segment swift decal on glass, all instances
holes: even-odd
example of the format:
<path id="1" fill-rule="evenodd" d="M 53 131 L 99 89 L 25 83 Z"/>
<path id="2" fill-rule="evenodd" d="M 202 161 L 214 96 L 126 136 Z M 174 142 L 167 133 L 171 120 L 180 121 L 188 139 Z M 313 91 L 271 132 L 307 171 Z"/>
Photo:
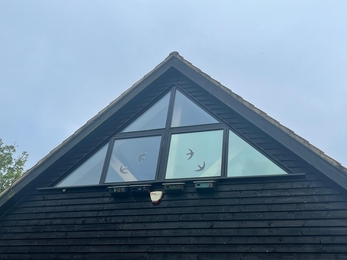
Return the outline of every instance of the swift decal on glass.
<path id="1" fill-rule="evenodd" d="M 199 169 L 195 170 L 197 172 L 204 170 L 205 166 L 205 161 L 203 161 L 203 165 L 202 166 L 198 165 Z"/>
<path id="2" fill-rule="evenodd" d="M 120 168 L 120 172 L 123 173 L 128 173 L 127 166 L 121 165 Z"/>
<path id="3" fill-rule="evenodd" d="M 185 154 L 190 156 L 186 159 L 188 160 L 192 158 L 194 154 L 194 151 L 192 149 L 188 148 L 188 150 L 191 152 Z"/>
<path id="4" fill-rule="evenodd" d="M 147 159 L 145 157 L 147 154 L 147 152 L 140 154 L 137 158 L 138 163 L 141 163 L 141 161 Z"/>

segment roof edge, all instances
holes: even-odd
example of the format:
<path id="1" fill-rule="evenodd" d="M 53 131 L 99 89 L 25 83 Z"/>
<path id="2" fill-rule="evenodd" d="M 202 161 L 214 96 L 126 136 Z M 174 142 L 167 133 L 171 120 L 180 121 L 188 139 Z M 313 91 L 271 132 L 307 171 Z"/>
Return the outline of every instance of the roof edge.
<path id="1" fill-rule="evenodd" d="M 325 162 L 333 167 L 342 173 L 347 181 L 347 168 L 345 167 L 339 162 L 335 160 L 331 157 L 327 155 L 321 150 L 313 145 L 307 140 L 296 134 L 296 133 L 280 123 L 280 122 L 271 117 L 263 111 L 259 109 L 252 104 L 241 97 L 228 88 L 223 85 L 219 82 L 207 74 L 202 71 L 184 58 L 177 52 L 173 54 L 175 58 L 195 72 L 205 80 L 216 86 L 226 94 L 216 97 L 223 102 L 225 96 L 230 96 L 237 101 L 254 113 L 279 130 L 294 140 L 314 154 L 318 156 Z M 186 74 L 187 70 L 179 66 L 179 63 L 175 63 L 175 67 L 183 73 L 183 70 Z M 204 88 L 202 81 L 196 78 L 195 79 L 191 79 Z M 347 183 L 343 184 L 345 189 L 347 189 Z M 208 87 L 205 83 L 205 88 L 208 92 Z M 231 105 L 224 101 L 224 103 L 230 107 Z M 282 142 L 278 138 L 277 141 Z M 341 182 L 337 184 L 342 185 Z M 293 149 L 292 151 L 297 154 Z M 284 146 L 288 147 L 287 145 Z M 234 109 L 234 107 L 231 108 Z"/>

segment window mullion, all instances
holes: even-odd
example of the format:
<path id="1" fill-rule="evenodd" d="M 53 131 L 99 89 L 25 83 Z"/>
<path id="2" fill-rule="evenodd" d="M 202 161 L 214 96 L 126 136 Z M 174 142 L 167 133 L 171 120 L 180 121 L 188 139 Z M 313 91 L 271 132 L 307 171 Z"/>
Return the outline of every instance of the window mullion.
<path id="1" fill-rule="evenodd" d="M 228 162 L 228 157 L 229 135 L 229 129 L 225 124 L 224 128 L 223 139 L 222 157 L 222 162 L 221 177 L 225 177 L 227 176 Z"/>
<path id="2" fill-rule="evenodd" d="M 174 102 L 176 90 L 176 86 L 173 86 L 171 90 L 171 94 L 170 98 L 168 111 L 166 125 L 164 132 L 162 136 L 162 142 L 159 157 L 159 161 L 157 169 L 156 178 L 156 180 L 164 180 L 165 178 L 167 161 L 169 149 L 170 135 L 169 129 L 170 129 L 173 112 Z"/>
<path id="3" fill-rule="evenodd" d="M 104 184 L 105 183 L 106 175 L 107 171 L 111 156 L 113 148 L 115 138 L 111 138 L 109 142 L 109 143 L 106 155 L 105 160 L 103 167 L 103 168 L 100 179 L 100 184 Z"/>
<path id="4" fill-rule="evenodd" d="M 161 150 L 160 151 L 158 163 L 157 172 L 155 180 L 164 180 L 165 178 L 165 174 L 166 170 L 167 160 L 169 149 L 170 135 L 168 130 L 165 130 L 163 135 L 162 138 Z"/>

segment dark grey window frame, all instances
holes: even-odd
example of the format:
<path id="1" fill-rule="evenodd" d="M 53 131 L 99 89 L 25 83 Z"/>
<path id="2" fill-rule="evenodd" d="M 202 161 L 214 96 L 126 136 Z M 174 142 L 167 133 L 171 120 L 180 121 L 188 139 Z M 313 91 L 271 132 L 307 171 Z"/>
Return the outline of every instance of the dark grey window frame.
<path id="1" fill-rule="evenodd" d="M 69 187 L 80 187 L 102 185 L 118 184 L 122 185 L 147 183 L 167 180 L 165 178 L 171 139 L 172 134 L 177 134 L 212 131 L 217 130 L 222 130 L 223 134 L 221 172 L 221 176 L 207 177 L 199 177 L 199 179 L 214 179 L 237 178 L 241 177 L 227 177 L 228 163 L 229 130 L 238 136 L 271 161 L 289 174 L 289 170 L 280 165 L 267 155 L 241 136 L 219 118 L 214 115 L 191 97 L 181 88 L 178 85 L 174 84 L 164 92 L 135 116 L 133 120 L 126 124 L 107 142 L 100 145 L 84 160 L 73 168 L 53 185 L 54 186 L 65 178 L 92 156 L 100 148 L 108 144 L 108 146 L 100 179 L 99 184 L 78 186 L 66 186 Z M 126 139 L 144 137 L 149 137 L 151 136 L 161 136 L 161 142 L 159 151 L 157 167 L 154 180 L 125 182 L 105 183 L 106 176 L 115 140 L 119 140 Z M 212 117 L 220 123 L 175 127 L 171 127 L 171 124 L 173 113 L 174 102 L 177 90 Z M 121 132 L 125 129 L 133 122 L 142 115 L 145 111 L 156 103 L 168 93 L 170 93 L 169 103 L 165 128 L 127 132 Z M 198 178 L 184 178 L 180 179 L 174 179 L 175 181 L 180 180 L 188 181 L 191 180 L 195 180 Z"/>

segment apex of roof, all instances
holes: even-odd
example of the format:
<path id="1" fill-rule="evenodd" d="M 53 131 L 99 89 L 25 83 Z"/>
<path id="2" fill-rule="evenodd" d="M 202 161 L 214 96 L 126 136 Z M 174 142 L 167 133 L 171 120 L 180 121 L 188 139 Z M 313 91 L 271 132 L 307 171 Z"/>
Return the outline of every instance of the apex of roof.
<path id="1" fill-rule="evenodd" d="M 168 57 L 173 56 L 177 56 L 181 57 L 178 51 L 172 51 L 169 55 Z"/>
<path id="2" fill-rule="evenodd" d="M 99 125 L 107 118 L 109 111 L 120 103 L 125 97 L 130 95 L 134 96 L 139 92 L 135 92 L 140 85 L 147 84 L 154 80 L 154 74 L 161 74 L 171 67 L 175 67 L 177 69 L 182 71 L 183 67 L 197 73 L 201 77 L 209 82 L 229 97 L 238 102 L 260 117 L 282 134 L 289 136 L 293 140 L 297 141 L 298 144 L 305 147 L 319 158 L 345 176 L 347 181 L 347 168 L 343 167 L 339 162 L 328 156 L 322 151 L 308 142 L 308 141 L 296 134 L 291 130 L 280 123 L 252 104 L 245 100 L 240 96 L 236 94 L 216 80 L 212 78 L 188 61 L 183 58 L 177 51 L 172 51 L 167 58 L 160 63 L 152 70 L 135 83 L 96 115 L 88 121 L 74 133 L 51 151 L 34 166 L 30 169 L 9 188 L 0 194 L 0 207 L 18 191 L 25 186 L 24 181 L 25 179 L 25 183 L 32 181 L 42 173 L 54 160 L 60 156 L 59 152 L 63 147 L 70 146 L 79 141 Z M 338 183 L 346 189 L 347 189 L 347 182 L 343 184 Z M 227 105 L 231 105 L 224 101 L 223 101 Z"/>

